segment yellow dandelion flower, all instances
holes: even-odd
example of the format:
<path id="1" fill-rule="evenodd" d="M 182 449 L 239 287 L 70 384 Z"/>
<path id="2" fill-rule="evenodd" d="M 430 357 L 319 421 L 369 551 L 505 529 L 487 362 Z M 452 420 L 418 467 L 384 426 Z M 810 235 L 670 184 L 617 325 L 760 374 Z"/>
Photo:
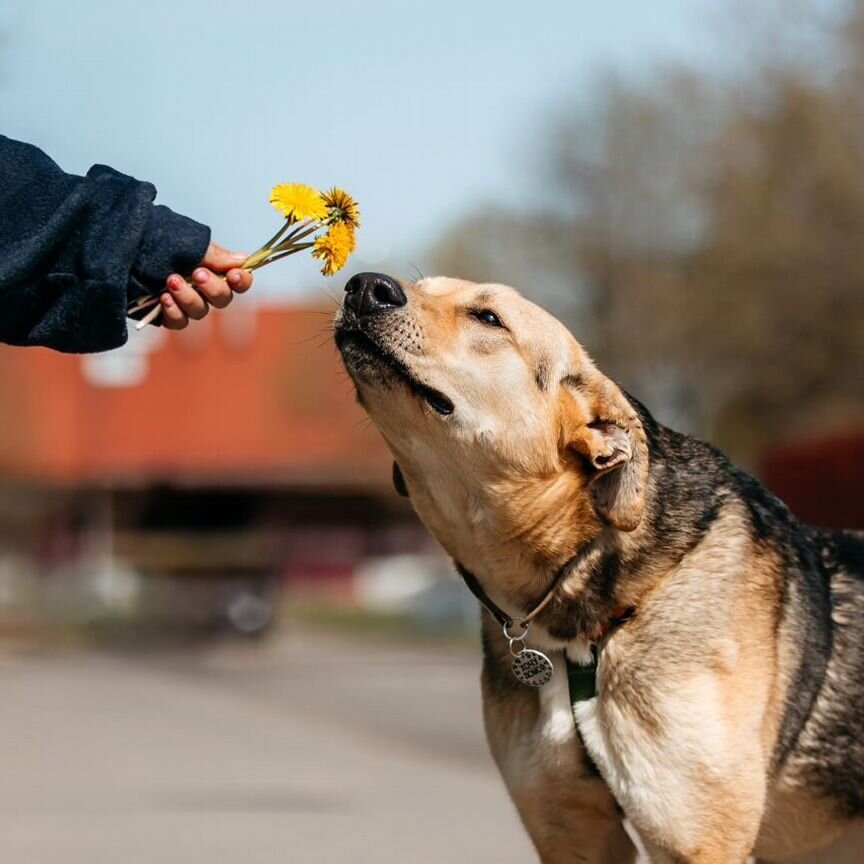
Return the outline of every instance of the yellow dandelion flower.
<path id="1" fill-rule="evenodd" d="M 277 184 L 271 192 L 270 203 L 287 218 L 293 221 L 303 221 L 309 219 L 321 221 L 328 217 L 327 207 L 320 193 L 312 187 L 304 184 L 297 183 Z"/>
<path id="2" fill-rule="evenodd" d="M 360 226 L 360 213 L 357 201 L 347 192 L 337 187 L 334 187 L 322 194 L 322 198 L 330 213 L 330 217 L 333 222 L 343 222 L 355 229 Z"/>
<path id="3" fill-rule="evenodd" d="M 356 245 L 356 240 L 353 227 L 346 222 L 336 222 L 330 226 L 327 233 L 318 237 L 315 241 L 312 256 L 324 261 L 321 273 L 326 276 L 331 276 L 343 267 Z"/>

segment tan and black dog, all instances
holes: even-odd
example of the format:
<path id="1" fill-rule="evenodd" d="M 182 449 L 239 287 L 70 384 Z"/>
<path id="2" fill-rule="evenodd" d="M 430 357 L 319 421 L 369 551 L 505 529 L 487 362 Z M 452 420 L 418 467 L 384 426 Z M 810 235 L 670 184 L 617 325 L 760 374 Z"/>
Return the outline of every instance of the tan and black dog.
<path id="1" fill-rule="evenodd" d="M 484 714 L 490 749 L 543 863 L 627 864 L 637 857 L 623 820 L 632 823 L 653 862 L 740 864 L 746 860 L 841 863 L 864 862 L 864 535 L 813 529 L 798 523 L 783 504 L 711 446 L 660 426 L 642 405 L 604 376 L 562 324 L 510 288 L 436 277 L 405 285 L 379 273 L 352 277 L 334 329 L 337 343 L 363 405 L 388 443 L 397 463 L 396 478 L 431 532 L 485 595 L 488 607 L 516 621 L 549 597 L 532 622 L 525 646 L 546 652 L 555 669 L 543 687 L 526 687 L 511 674 L 511 648 L 494 616 L 484 612 Z M 572 703 L 566 663 L 588 661 L 597 655 L 596 694 Z"/>

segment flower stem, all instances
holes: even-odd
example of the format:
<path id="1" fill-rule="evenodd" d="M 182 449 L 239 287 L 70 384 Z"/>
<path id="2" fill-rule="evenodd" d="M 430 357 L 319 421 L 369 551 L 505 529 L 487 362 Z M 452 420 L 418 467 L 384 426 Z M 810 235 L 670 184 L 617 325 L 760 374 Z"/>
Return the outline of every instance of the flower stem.
<path id="1" fill-rule="evenodd" d="M 150 307 L 159 302 L 159 295 L 150 294 L 139 298 L 128 305 L 127 310 L 127 314 L 130 314 L 142 311 Z"/>
<path id="2" fill-rule="evenodd" d="M 316 229 L 313 220 L 308 219 L 294 224 L 291 232 L 282 242 L 290 239 L 311 225 L 313 225 L 312 231 Z"/>
<path id="3" fill-rule="evenodd" d="M 298 230 L 293 232 L 280 243 L 276 248 L 277 251 L 286 248 L 301 240 L 318 230 L 319 224 L 313 224 L 302 231 Z"/>
<path id="4" fill-rule="evenodd" d="M 289 256 L 314 246 L 314 243 L 301 243 L 287 250 L 274 255 L 265 262 L 268 264 Z"/>
<path id="5" fill-rule="evenodd" d="M 287 217 L 280 228 L 267 243 L 265 243 L 260 249 L 270 249 L 279 239 L 286 230 L 293 224 Z"/>
<path id="6" fill-rule="evenodd" d="M 283 222 L 278 231 L 262 246 L 248 257 L 244 263 L 243 269 L 255 269 L 264 260 L 271 249 L 280 239 L 287 229 L 293 224 L 287 217 Z"/>
<path id="7" fill-rule="evenodd" d="M 242 265 L 242 269 L 251 270 L 249 271 L 256 269 L 266 262 L 267 258 L 271 253 L 271 249 L 265 246 L 250 255 Z"/>

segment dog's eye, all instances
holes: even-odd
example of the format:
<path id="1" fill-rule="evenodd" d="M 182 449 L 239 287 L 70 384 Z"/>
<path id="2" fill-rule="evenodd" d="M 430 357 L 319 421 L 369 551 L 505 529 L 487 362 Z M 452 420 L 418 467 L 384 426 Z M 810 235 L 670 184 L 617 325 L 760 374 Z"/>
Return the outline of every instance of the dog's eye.
<path id="1" fill-rule="evenodd" d="M 503 328 L 503 324 L 496 314 L 492 311 L 488 309 L 480 309 L 478 310 L 471 310 L 470 315 L 476 319 L 487 325 L 495 327 Z"/>

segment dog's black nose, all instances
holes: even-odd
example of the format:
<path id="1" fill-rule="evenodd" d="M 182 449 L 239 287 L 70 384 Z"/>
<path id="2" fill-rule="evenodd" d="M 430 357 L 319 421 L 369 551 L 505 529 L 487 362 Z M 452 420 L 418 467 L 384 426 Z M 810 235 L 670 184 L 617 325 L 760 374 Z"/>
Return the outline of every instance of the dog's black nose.
<path id="1" fill-rule="evenodd" d="M 407 301 L 405 293 L 396 281 L 386 275 L 378 273 L 361 273 L 352 277 L 345 286 L 346 297 L 345 304 L 359 317 L 376 314 L 404 306 Z"/>

